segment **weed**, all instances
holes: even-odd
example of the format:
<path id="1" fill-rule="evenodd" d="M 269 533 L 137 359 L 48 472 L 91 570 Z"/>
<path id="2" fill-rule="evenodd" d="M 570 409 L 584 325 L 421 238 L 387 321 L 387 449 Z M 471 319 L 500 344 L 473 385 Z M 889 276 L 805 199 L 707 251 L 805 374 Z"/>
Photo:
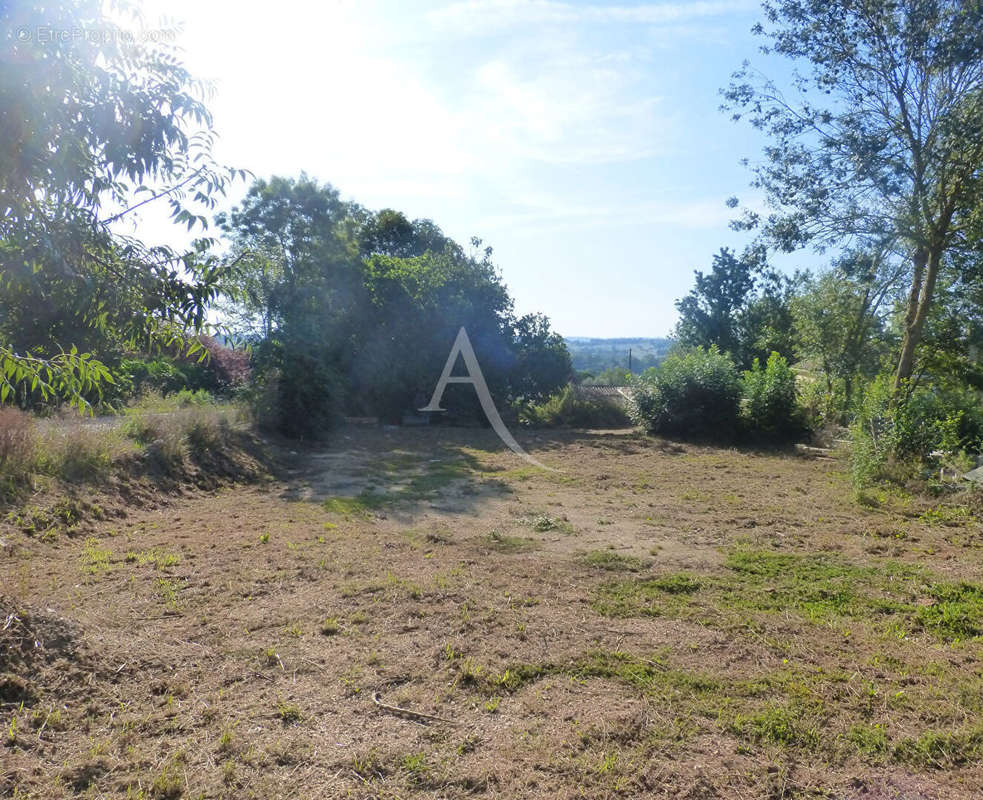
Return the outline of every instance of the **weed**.
<path id="1" fill-rule="evenodd" d="M 322 635 L 331 636 L 338 634 L 341 630 L 340 624 L 337 618 L 329 617 L 322 622 L 321 629 L 320 628 Z"/>
<path id="2" fill-rule="evenodd" d="M 303 718 L 300 710 L 296 705 L 286 703 L 279 701 L 277 705 L 277 713 L 284 725 L 298 722 Z"/>
<path id="3" fill-rule="evenodd" d="M 172 611 L 178 611 L 178 592 L 179 588 L 177 582 L 164 578 L 158 578 L 155 583 L 156 591 L 158 595 Z"/>
<path id="4" fill-rule="evenodd" d="M 853 744 L 860 753 L 869 756 L 878 756 L 888 751 L 888 739 L 882 724 L 876 722 L 873 726 L 860 724 L 852 726 L 847 735 L 847 740 Z"/>
<path id="5" fill-rule="evenodd" d="M 491 532 L 486 539 L 487 543 L 496 551 L 504 553 L 513 553 L 524 552 L 535 549 L 539 546 L 536 540 L 507 535 L 496 530 Z"/>
<path id="6" fill-rule="evenodd" d="M 646 566 L 645 562 L 636 557 L 623 555 L 607 550 L 595 550 L 581 555 L 579 560 L 587 565 L 609 571 L 625 571 L 638 572 Z"/>
<path id="7" fill-rule="evenodd" d="M 93 538 L 87 538 L 83 546 L 82 557 L 83 570 L 91 574 L 96 574 L 109 570 L 112 556 L 112 549 L 98 548 L 98 540 Z"/>

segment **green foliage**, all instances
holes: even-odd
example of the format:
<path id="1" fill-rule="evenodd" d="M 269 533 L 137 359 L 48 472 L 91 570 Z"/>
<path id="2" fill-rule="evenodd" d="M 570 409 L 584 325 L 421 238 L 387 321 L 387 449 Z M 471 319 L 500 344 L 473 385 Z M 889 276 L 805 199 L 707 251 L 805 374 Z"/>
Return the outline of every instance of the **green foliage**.
<path id="1" fill-rule="evenodd" d="M 233 319 L 255 343 L 253 384 L 249 393 L 257 416 L 290 436 L 314 436 L 342 412 L 394 421 L 428 401 L 460 327 L 466 328 L 492 394 L 503 405 L 513 400 L 542 401 L 566 383 L 571 374 L 570 359 L 563 341 L 540 314 L 515 319 L 510 298 L 491 260 L 491 251 L 474 238 L 470 255 L 427 220 L 410 221 L 390 208 L 374 214 L 340 199 L 335 189 L 302 176 L 296 180 L 277 177 L 253 184 L 241 206 L 218 218 L 238 260 L 226 290 Z M 484 418 L 471 386 L 450 386 L 442 406 L 456 418 Z"/>
<path id="2" fill-rule="evenodd" d="M 746 62 L 724 94 L 735 120 L 744 117 L 771 139 L 754 168 L 754 184 L 777 210 L 766 218 L 749 209 L 735 226 L 745 229 L 761 228 L 763 242 L 787 252 L 811 243 L 820 248 L 860 240 L 862 247 L 880 250 L 900 279 L 907 282 L 894 388 L 897 393 L 915 373 L 915 355 L 941 278 L 969 276 L 975 272 L 983 221 L 980 185 L 983 163 L 983 72 L 980 66 L 983 5 L 957 2 L 828 2 L 824 0 L 782 0 L 764 3 L 765 21 L 754 29 L 770 40 L 766 51 L 796 62 L 787 86 L 777 85 Z"/>
<path id="3" fill-rule="evenodd" d="M 655 372 L 653 378 L 638 380 L 630 406 L 630 413 L 634 421 L 654 433 L 672 436 L 707 438 L 727 438 L 736 434 L 741 386 L 737 371 L 730 357 L 720 352 L 715 345 L 708 349 L 698 348 L 672 353 Z"/>
<path id="4" fill-rule="evenodd" d="M 972 390 L 938 386 L 918 387 L 899 399 L 895 394 L 889 378 L 881 376 L 871 384 L 851 426 L 853 482 L 857 488 L 863 488 L 884 477 L 905 477 L 921 466 L 936 467 L 938 451 L 944 458 L 953 457 L 964 451 L 976 453 L 983 451 L 983 409 Z"/>
<path id="5" fill-rule="evenodd" d="M 17 0 L 0 5 L 0 27 L 7 32 L 0 54 L 0 106 L 12 121 L 0 139 L 0 192 L 5 210 L 0 220 L 0 402 L 17 400 L 23 407 L 66 399 L 83 411 L 113 379 L 105 364 L 126 349 L 181 345 L 194 352 L 199 346 L 188 334 L 204 327 L 207 302 L 215 296 L 220 269 L 207 253 L 209 241 L 199 240 L 184 254 L 112 233 L 111 224 L 154 198 L 169 206 L 172 221 L 190 228 L 207 222 L 199 210 L 212 208 L 231 179 L 243 173 L 218 166 L 211 157 L 211 119 L 201 99 L 201 89 L 169 46 L 145 43 L 119 27 L 138 18 L 127 5 L 111 17 L 97 0 L 41 2 Z M 102 35 L 19 39 L 8 32 L 39 24 L 57 31 L 100 31 Z"/>
<path id="6" fill-rule="evenodd" d="M 783 437 L 796 434 L 802 430 L 801 416 L 797 403 L 796 378 L 785 358 L 773 351 L 768 359 L 766 367 L 762 368 L 759 359 L 755 359 L 751 370 L 744 372 L 744 411 L 746 422 L 750 430 L 768 435 Z"/>
<path id="7" fill-rule="evenodd" d="M 760 251 L 750 249 L 739 258 L 725 247 L 714 257 L 710 274 L 695 272 L 695 286 L 688 295 L 675 303 L 680 315 L 675 334 L 678 342 L 686 346 L 716 347 L 733 358 L 740 365 L 748 368 L 756 357 L 767 358 L 768 353 L 775 349 L 790 357 L 793 348 L 790 303 L 794 281 L 768 268 Z"/>
<path id="8" fill-rule="evenodd" d="M 623 427 L 629 423 L 628 414 L 612 400 L 605 398 L 595 398 L 573 386 L 565 386 L 563 390 L 538 405 L 524 405 L 520 407 L 519 415 L 520 421 L 531 426 L 544 427 L 565 426 L 583 428 L 604 428 Z"/>

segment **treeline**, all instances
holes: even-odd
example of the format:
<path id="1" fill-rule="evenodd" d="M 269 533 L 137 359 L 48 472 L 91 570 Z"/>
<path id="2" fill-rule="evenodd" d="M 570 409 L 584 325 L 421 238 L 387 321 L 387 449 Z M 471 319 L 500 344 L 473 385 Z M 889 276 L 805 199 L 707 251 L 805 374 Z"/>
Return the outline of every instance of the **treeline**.
<path id="1" fill-rule="evenodd" d="M 636 374 L 656 365 L 666 356 L 672 341 L 662 338 L 609 338 L 567 337 L 565 341 L 571 356 L 573 367 L 581 381 L 592 383 L 609 383 L 616 378 L 616 382 L 623 382 L 623 374 L 629 370 L 629 350 L 631 372 Z"/>
<path id="2" fill-rule="evenodd" d="M 340 198 L 336 189 L 303 176 L 255 181 L 240 206 L 217 218 L 231 245 L 230 272 L 222 287 L 224 311 L 235 334 L 252 346 L 254 373 L 250 397 L 260 416 L 290 435 L 311 435 L 323 430 L 340 414 L 371 415 L 393 422 L 428 403 L 458 330 L 465 327 L 493 396 L 505 405 L 543 401 L 571 377 L 570 357 L 562 339 L 541 314 L 514 315 L 512 301 L 492 261 L 492 250 L 473 238 L 467 251 L 428 220 L 411 220 L 391 209 L 374 212 Z M 449 385 L 446 406 L 459 417 L 483 418 L 472 386 Z"/>
<path id="3" fill-rule="evenodd" d="M 119 408 L 144 392 L 208 391 L 249 401 L 262 421 L 291 436 L 315 436 L 343 413 L 394 420 L 427 402 L 459 328 L 466 327 L 491 390 L 503 405 L 536 402 L 566 383 L 572 371 L 566 347 L 542 315 L 517 316 L 488 249 L 476 238 L 466 250 L 428 220 L 410 220 L 392 209 L 374 212 L 340 198 L 337 189 L 304 177 L 255 180 L 240 206 L 217 215 L 230 182 L 250 179 L 247 172 L 218 164 L 211 155 L 214 134 L 204 86 L 190 76 L 174 48 L 126 35 L 119 27 L 127 9 L 109 19 L 97 0 L 51 2 L 18 0 L 0 5 L 0 196 L 0 403 L 42 412 L 67 402 L 84 411 Z M 174 224 L 202 234 L 185 251 L 142 240 L 130 224 L 148 203 L 168 206 Z M 40 23 L 58 30 L 103 30 L 101 37 L 17 38 L 13 31 L 35 29 Z M 447 403 L 466 418 L 478 410 L 472 393 L 452 384 Z"/>

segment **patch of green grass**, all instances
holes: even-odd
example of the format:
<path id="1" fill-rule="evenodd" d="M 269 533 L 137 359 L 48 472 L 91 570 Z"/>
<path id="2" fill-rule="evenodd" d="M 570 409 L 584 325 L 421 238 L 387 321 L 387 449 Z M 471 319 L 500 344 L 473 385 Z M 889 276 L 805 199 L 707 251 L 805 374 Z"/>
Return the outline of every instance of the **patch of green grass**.
<path id="1" fill-rule="evenodd" d="M 661 616 L 667 614 L 673 609 L 677 612 L 689 603 L 688 597 L 701 589 L 701 581 L 688 573 L 670 573 L 656 578 L 614 581 L 604 584 L 596 590 L 592 606 L 601 615 L 615 617 L 644 616 Z"/>
<path id="2" fill-rule="evenodd" d="M 771 704 L 762 710 L 747 717 L 738 716 L 733 725 L 735 729 L 748 738 L 756 742 L 787 746 L 800 746 L 810 749 L 816 748 L 820 741 L 819 725 L 801 708 L 793 704 Z"/>
<path id="3" fill-rule="evenodd" d="M 165 569 L 180 563 L 180 555 L 154 548 L 150 550 L 138 552 L 130 551 L 125 555 L 124 560 L 128 563 L 135 563 L 139 566 L 143 566 L 148 564 L 152 564 L 158 569 Z"/>
<path id="4" fill-rule="evenodd" d="M 899 742 L 893 749 L 892 758 L 898 762 L 922 768 L 946 768 L 977 761 L 983 758 L 983 726 L 978 725 L 961 731 L 926 731 L 917 737 L 907 738 Z"/>
<path id="5" fill-rule="evenodd" d="M 359 516 L 366 517 L 370 515 L 371 511 L 386 505 L 387 500 L 386 496 L 373 492 L 363 492 L 354 497 L 339 496 L 328 498 L 323 501 L 322 506 L 326 511 L 346 516 Z"/>
<path id="6" fill-rule="evenodd" d="M 631 579 L 606 583 L 594 590 L 593 609 L 606 616 L 671 616 L 697 619 L 703 623 L 717 626 L 756 614 L 779 614 L 796 613 L 803 619 L 820 625 L 848 620 L 902 636 L 920 629 L 948 642 L 983 636 L 983 587 L 969 583 L 935 582 L 933 576 L 921 567 L 892 561 L 873 564 L 854 564 L 822 554 L 801 554 L 739 549 L 728 554 L 721 572 L 699 576 L 677 573 L 650 579 Z"/>
<path id="7" fill-rule="evenodd" d="M 940 504 L 923 512 L 919 517 L 920 520 L 929 524 L 934 525 L 960 526 L 976 520 L 974 516 L 967 507 L 961 506 L 951 506 Z"/>
<path id="8" fill-rule="evenodd" d="M 619 554 L 610 550 L 595 550 L 580 555 L 579 560 L 586 565 L 609 571 L 625 571 L 636 572 L 645 568 L 646 564 L 641 558 Z"/>
<path id="9" fill-rule="evenodd" d="M 539 543 L 533 539 L 508 535 L 497 531 L 492 531 L 486 538 L 486 543 L 498 552 L 505 553 L 514 553 L 525 552 L 539 548 Z"/>
<path id="10" fill-rule="evenodd" d="M 983 635 L 983 587 L 962 581 L 962 583 L 940 583 L 933 586 L 927 592 L 934 602 L 930 605 L 919 607 L 916 613 L 916 620 L 920 626 L 944 638 L 963 639 Z"/>
<path id="11" fill-rule="evenodd" d="M 401 767 L 408 773 L 411 780 L 417 783 L 424 781 L 430 769 L 426 759 L 426 753 L 422 751 L 418 752 L 410 753 L 405 754 L 401 760 Z"/>
<path id="12" fill-rule="evenodd" d="M 166 578 L 158 578 L 155 583 L 156 592 L 158 596 L 173 612 L 179 610 L 178 599 L 179 586 L 176 582 Z"/>
<path id="13" fill-rule="evenodd" d="M 847 740 L 853 744 L 859 753 L 868 756 L 879 756 L 887 752 L 889 748 L 889 742 L 883 725 L 878 722 L 872 725 L 860 724 L 852 726 L 847 734 Z"/>
<path id="14" fill-rule="evenodd" d="M 295 705 L 279 701 L 277 705 L 277 714 L 280 719 L 285 725 L 299 722 L 303 717 L 299 708 Z"/>
<path id="15" fill-rule="evenodd" d="M 100 573 L 109 570 L 113 553 L 111 549 L 98 547 L 98 540 L 94 538 L 87 538 L 84 543 L 81 558 L 83 571 L 92 574 Z"/>
<path id="16" fill-rule="evenodd" d="M 321 629 L 320 628 L 322 635 L 329 636 L 337 635 L 341 630 L 340 624 L 337 618 L 329 617 L 322 622 Z"/>

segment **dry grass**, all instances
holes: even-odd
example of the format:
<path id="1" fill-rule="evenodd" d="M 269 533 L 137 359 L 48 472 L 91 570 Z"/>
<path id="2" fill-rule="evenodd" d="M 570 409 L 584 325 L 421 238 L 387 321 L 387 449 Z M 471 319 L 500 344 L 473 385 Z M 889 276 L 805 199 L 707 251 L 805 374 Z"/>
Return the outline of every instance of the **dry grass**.
<path id="1" fill-rule="evenodd" d="M 672 445 L 633 435 L 549 434 L 523 437 L 523 445 L 559 473 L 526 470 L 485 431 L 357 430 L 340 431 L 331 449 L 310 454 L 276 485 L 196 493 L 100 522 L 83 537 L 45 540 L 10 529 L 1 535 L 15 545 L 0 559 L 1 618 L 14 620 L 0 638 L 5 744 L 0 791 L 25 797 L 387 797 L 864 798 L 975 798 L 983 795 L 983 595 L 977 498 L 923 499 L 895 493 L 878 495 L 876 506 L 855 506 L 843 464 L 779 454 Z M 439 719 L 393 714 L 372 702 L 377 691 L 382 701 Z"/>

